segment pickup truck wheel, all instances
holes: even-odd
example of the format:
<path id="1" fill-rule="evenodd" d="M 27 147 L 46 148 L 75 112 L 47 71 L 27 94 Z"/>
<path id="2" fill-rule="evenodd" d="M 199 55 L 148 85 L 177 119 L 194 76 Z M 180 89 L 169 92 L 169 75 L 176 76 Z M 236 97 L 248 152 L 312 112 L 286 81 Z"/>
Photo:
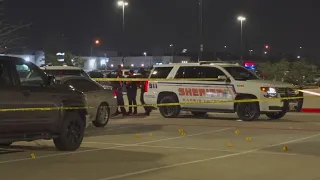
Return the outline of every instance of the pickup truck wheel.
<path id="1" fill-rule="evenodd" d="M 72 151 L 77 150 L 80 146 L 82 142 L 84 135 L 85 128 L 85 124 L 84 122 L 78 113 L 74 112 L 67 112 L 64 117 L 63 120 L 61 128 L 62 128 L 58 137 L 58 138 L 53 139 L 55 145 L 58 150 L 63 151 Z"/>
<path id="2" fill-rule="evenodd" d="M 105 127 L 109 121 L 110 115 L 110 110 L 109 106 L 105 103 L 103 104 L 101 104 L 98 109 L 97 112 L 95 121 L 91 122 L 93 123 L 95 127 Z"/>
<path id="3" fill-rule="evenodd" d="M 161 105 L 159 108 L 159 110 L 162 116 L 166 118 L 176 118 L 180 113 L 180 106 L 178 105 L 173 105 L 165 106 Z M 165 96 L 160 100 L 160 104 L 179 103 L 175 96 Z"/>
<path id="4" fill-rule="evenodd" d="M 197 117 L 203 117 L 208 113 L 206 112 L 201 112 L 191 111 L 192 114 Z"/>
<path id="5" fill-rule="evenodd" d="M 259 106 L 257 102 L 240 102 L 242 103 L 238 103 L 236 107 L 236 112 L 239 118 L 244 121 L 251 121 L 256 120 L 258 119 L 260 115 L 260 111 Z"/>

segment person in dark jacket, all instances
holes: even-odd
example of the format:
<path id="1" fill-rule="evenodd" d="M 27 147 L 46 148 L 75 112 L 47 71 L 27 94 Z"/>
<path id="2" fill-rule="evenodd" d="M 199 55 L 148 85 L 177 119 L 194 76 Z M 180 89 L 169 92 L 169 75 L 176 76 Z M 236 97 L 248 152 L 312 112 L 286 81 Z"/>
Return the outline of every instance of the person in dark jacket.
<path id="1" fill-rule="evenodd" d="M 115 81 L 114 84 L 114 88 L 116 93 L 118 106 L 120 106 L 120 108 L 121 112 L 120 113 L 118 109 L 116 113 L 114 114 L 117 115 L 118 115 L 122 113 L 124 117 L 125 116 L 126 116 L 130 115 L 126 112 L 126 110 L 124 106 L 124 102 L 122 89 L 123 87 L 123 82 L 121 81 Z M 118 67 L 117 74 L 117 78 L 123 78 L 122 72 L 122 68 L 120 64 Z"/>
<path id="2" fill-rule="evenodd" d="M 152 110 L 152 108 L 148 106 L 146 106 L 146 104 L 144 100 L 145 86 L 145 81 L 143 82 L 141 82 L 141 88 L 140 101 L 143 106 L 145 110 L 145 115 L 149 116 Z M 148 78 L 148 76 L 145 70 L 143 69 L 145 68 L 140 68 L 141 78 Z"/>
<path id="3" fill-rule="evenodd" d="M 127 81 L 126 87 L 127 89 L 127 94 L 129 105 L 129 112 L 127 113 L 135 115 L 137 114 L 137 100 L 136 102 L 137 91 L 138 85 L 136 81 Z M 132 70 L 130 70 L 128 78 L 135 78 L 134 75 L 134 71 Z M 131 104 L 135 106 L 132 108 Z M 133 113 L 132 110 L 132 109 L 134 109 Z"/>

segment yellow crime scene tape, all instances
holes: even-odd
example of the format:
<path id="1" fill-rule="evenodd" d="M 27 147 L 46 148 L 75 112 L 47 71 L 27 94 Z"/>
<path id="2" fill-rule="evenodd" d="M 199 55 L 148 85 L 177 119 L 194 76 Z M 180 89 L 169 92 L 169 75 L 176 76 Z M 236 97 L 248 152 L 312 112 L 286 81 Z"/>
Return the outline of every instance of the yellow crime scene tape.
<path id="1" fill-rule="evenodd" d="M 218 100 L 206 102 L 190 102 L 170 103 L 155 104 L 135 105 L 131 105 L 117 106 L 119 105 L 113 106 L 108 106 L 111 107 L 145 107 L 150 106 L 154 107 L 173 106 L 188 105 L 207 104 L 216 104 L 231 103 L 235 103 L 254 102 L 273 101 L 276 100 L 288 100 L 303 99 L 306 97 L 289 97 L 285 98 L 280 98 L 260 99 L 254 99 L 234 100 Z M 43 111 L 62 110 L 76 110 L 85 109 L 98 108 L 96 107 L 56 107 L 52 108 L 49 107 L 45 108 L 8 108 L 0 109 L 0 112 L 5 112 L 24 111 Z"/>

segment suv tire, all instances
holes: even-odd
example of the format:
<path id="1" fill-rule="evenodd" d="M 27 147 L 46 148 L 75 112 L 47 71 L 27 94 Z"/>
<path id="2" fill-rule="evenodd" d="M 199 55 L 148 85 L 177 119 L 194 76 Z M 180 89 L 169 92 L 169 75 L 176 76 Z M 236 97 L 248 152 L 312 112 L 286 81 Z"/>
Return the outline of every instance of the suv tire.
<path id="1" fill-rule="evenodd" d="M 284 105 L 282 111 L 278 112 L 270 112 L 266 113 L 266 116 L 270 118 L 271 120 L 275 120 L 280 119 L 285 116 L 285 115 L 288 111 L 289 107 L 289 103 L 288 101 L 284 101 Z"/>
<path id="2" fill-rule="evenodd" d="M 259 104 L 256 102 L 240 102 L 242 103 L 238 103 L 236 107 L 236 112 L 239 118 L 244 121 L 250 121 L 257 120 L 259 118 L 260 114 Z M 243 100 L 245 100 L 244 98 Z"/>
<path id="3" fill-rule="evenodd" d="M 110 110 L 109 106 L 105 103 L 104 103 L 100 105 L 97 111 L 96 117 L 95 121 L 92 122 L 95 127 L 104 127 L 108 124 L 110 116 Z"/>
<path id="4" fill-rule="evenodd" d="M 207 115 L 207 112 L 203 112 L 191 111 L 192 114 L 197 117 L 203 117 Z"/>
<path id="5" fill-rule="evenodd" d="M 168 118 L 175 118 L 180 114 L 180 110 L 181 110 L 179 105 L 171 105 L 169 106 L 160 106 L 159 109 L 160 112 L 163 117 Z M 160 101 L 160 104 L 175 103 L 179 103 L 176 97 L 172 95 L 171 95 L 163 97 Z"/>
<path id="6" fill-rule="evenodd" d="M 75 112 L 66 112 L 62 122 L 61 130 L 59 135 L 57 138 L 53 139 L 53 141 L 57 149 L 61 151 L 73 151 L 77 150 L 80 146 L 82 142 L 84 135 L 85 128 L 85 124 L 83 120 L 79 114 Z"/>

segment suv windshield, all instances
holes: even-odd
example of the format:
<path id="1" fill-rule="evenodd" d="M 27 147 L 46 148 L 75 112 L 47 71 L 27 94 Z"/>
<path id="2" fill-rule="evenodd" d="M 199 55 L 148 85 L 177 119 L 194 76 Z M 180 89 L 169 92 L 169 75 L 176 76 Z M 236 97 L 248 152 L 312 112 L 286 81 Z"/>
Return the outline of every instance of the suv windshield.
<path id="1" fill-rule="evenodd" d="M 260 78 L 254 74 L 254 73 L 242 67 L 224 67 L 225 70 L 236 80 L 255 80 Z"/>
<path id="2" fill-rule="evenodd" d="M 47 70 L 43 70 L 47 73 L 45 74 L 56 76 L 80 76 L 90 78 L 89 75 L 82 70 L 61 70 L 63 69 L 59 70 L 51 70 L 45 69 Z"/>

